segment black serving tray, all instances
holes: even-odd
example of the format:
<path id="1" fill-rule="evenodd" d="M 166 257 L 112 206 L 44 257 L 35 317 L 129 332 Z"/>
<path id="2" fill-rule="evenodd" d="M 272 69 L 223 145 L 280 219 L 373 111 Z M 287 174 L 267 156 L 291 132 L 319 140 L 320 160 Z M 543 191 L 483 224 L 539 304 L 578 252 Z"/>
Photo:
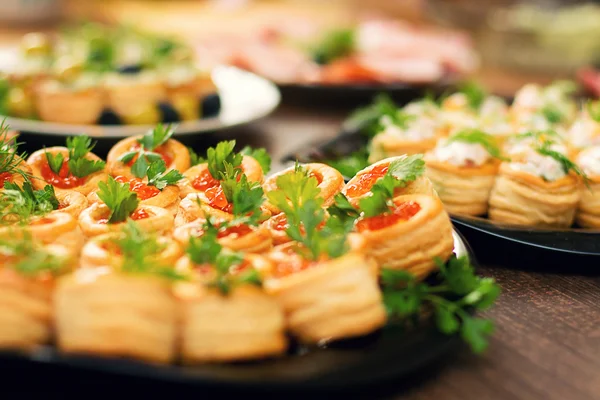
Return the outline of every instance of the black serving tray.
<path id="1" fill-rule="evenodd" d="M 285 357 L 254 362 L 219 364 L 207 364 L 196 366 L 166 365 L 154 365 L 123 359 L 62 355 L 53 346 L 45 346 L 27 354 L 8 352 L 0 352 L 0 371 L 3 376 L 3 385 L 8 385 L 19 380 L 25 370 L 28 384 L 35 386 L 36 382 L 42 385 L 60 382 L 64 385 L 73 385 L 84 381 L 87 391 L 119 379 L 123 385 L 136 383 L 147 388 L 153 385 L 173 385 L 178 388 L 185 387 L 247 392 L 256 391 L 315 392 L 343 390 L 362 387 L 376 383 L 405 378 L 429 366 L 442 363 L 442 358 L 463 347 L 459 334 L 445 335 L 437 330 L 429 317 L 414 326 L 391 323 L 376 333 L 360 338 L 332 343 L 326 347 L 306 348 L 296 346 Z M 458 233 L 454 232 L 455 253 L 459 256 L 467 255 L 473 264 L 477 264 L 468 245 Z"/>

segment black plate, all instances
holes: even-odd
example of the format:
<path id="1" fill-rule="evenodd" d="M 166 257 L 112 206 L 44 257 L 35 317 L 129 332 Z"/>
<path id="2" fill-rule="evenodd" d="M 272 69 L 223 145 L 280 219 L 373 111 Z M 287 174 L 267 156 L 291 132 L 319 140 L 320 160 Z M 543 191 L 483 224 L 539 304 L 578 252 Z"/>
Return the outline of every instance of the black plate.
<path id="1" fill-rule="evenodd" d="M 342 341 L 325 348 L 306 349 L 300 348 L 293 349 L 287 357 L 258 362 L 230 364 L 210 364 L 192 367 L 174 366 L 156 366 L 128 360 L 90 357 L 61 355 L 53 347 L 44 347 L 29 355 L 10 353 L 0 353 L 0 366 L 15 370 L 19 366 L 27 370 L 28 382 L 35 382 L 36 372 L 51 367 L 55 374 L 75 371 L 79 374 L 89 373 L 86 378 L 101 376 L 103 381 L 109 374 L 114 377 L 141 380 L 149 383 L 178 384 L 235 390 L 282 390 L 291 391 L 336 390 L 357 387 L 392 378 L 397 379 L 407 376 L 440 359 L 454 349 L 462 348 L 459 335 L 445 335 L 437 331 L 429 319 L 414 327 L 407 328 L 402 325 L 390 324 L 378 332 L 361 338 Z M 454 232 L 455 254 L 469 256 L 472 263 L 476 262 L 469 247 L 459 234 Z M 38 374 L 42 379 L 46 374 Z"/>
<path id="2" fill-rule="evenodd" d="M 356 107 L 370 103 L 377 94 L 386 93 L 401 105 L 422 97 L 429 93 L 439 95 L 455 87 L 457 79 L 449 77 L 440 82 L 424 84 L 406 84 L 402 83 L 388 84 L 359 84 L 337 85 L 307 84 L 278 84 L 284 103 L 315 106 L 340 107 Z"/>
<path id="3" fill-rule="evenodd" d="M 558 229 L 509 225 L 494 222 L 484 218 L 459 215 L 451 215 L 452 219 L 457 226 L 467 237 L 471 242 L 473 235 L 487 234 L 492 238 L 532 247 L 540 251 L 558 252 L 566 254 L 582 256 L 600 256 L 600 230 L 568 228 Z M 289 154 L 282 159 L 283 163 L 297 160 L 301 162 L 325 162 L 344 157 L 365 147 L 368 142 L 367 137 L 360 133 L 359 127 L 343 126 L 339 135 L 332 139 L 311 144 Z"/>

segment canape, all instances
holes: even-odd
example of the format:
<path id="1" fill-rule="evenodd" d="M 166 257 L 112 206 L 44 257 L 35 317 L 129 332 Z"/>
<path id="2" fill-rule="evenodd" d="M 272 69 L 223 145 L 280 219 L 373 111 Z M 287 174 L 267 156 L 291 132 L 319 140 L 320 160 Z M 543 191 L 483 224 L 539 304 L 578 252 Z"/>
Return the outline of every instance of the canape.
<path id="1" fill-rule="evenodd" d="M 327 165 L 319 163 L 307 163 L 285 169 L 277 173 L 272 175 L 265 180 L 263 187 L 266 193 L 278 190 L 277 180 L 282 176 L 292 173 L 299 169 L 309 177 L 314 178 L 320 191 L 318 196 L 323 199 L 325 206 L 333 203 L 335 195 L 341 191 L 344 185 L 344 179 L 340 172 L 333 168 Z M 280 209 L 269 202 L 265 202 L 265 207 L 274 215 L 280 213 Z"/>
<path id="2" fill-rule="evenodd" d="M 107 106 L 117 114 L 127 121 L 137 115 L 146 107 L 155 107 L 162 101 L 167 100 L 167 91 L 164 82 L 160 79 L 155 71 L 142 71 L 136 74 L 120 73 L 110 73 L 105 76 L 103 84 L 106 97 Z M 155 123 L 159 122 L 158 118 L 146 121 L 129 121 L 139 123 Z"/>
<path id="3" fill-rule="evenodd" d="M 128 219 L 136 220 L 144 232 L 166 233 L 172 231 L 174 218 L 170 211 L 156 206 L 140 205 L 136 193 L 132 192 L 128 184 L 118 182 L 110 177 L 107 183 L 100 182 L 98 196 L 102 202 L 92 204 L 79 215 L 79 226 L 84 234 L 89 237 L 120 230 L 123 223 Z"/>
<path id="4" fill-rule="evenodd" d="M 262 290 L 256 269 L 263 269 L 266 262 L 262 257 L 253 255 L 232 252 L 220 246 L 213 234 L 200 239 L 192 239 L 187 246 L 186 254 L 177 264 L 177 270 L 190 270 L 200 277 L 192 283 L 184 283 L 175 292 L 179 300 L 182 324 L 181 347 L 182 359 L 187 363 L 225 361 L 237 361 L 263 358 L 281 354 L 287 349 L 287 343 L 283 310 L 276 300 Z"/>
<path id="5" fill-rule="evenodd" d="M 576 216 L 576 224 L 585 228 L 600 228 L 600 146 L 595 146 L 583 150 L 577 157 L 576 162 L 580 169 L 587 175 L 588 181 L 588 187 L 583 189 L 581 199 L 578 205 Z"/>
<path id="6" fill-rule="evenodd" d="M 352 203 L 356 204 L 360 199 L 371 195 L 371 189 L 378 180 L 387 176 L 391 176 L 395 179 L 404 181 L 395 188 L 395 195 L 416 193 L 436 195 L 432 183 L 423 175 L 424 169 L 424 163 L 420 155 L 414 155 L 412 156 L 400 156 L 387 158 L 379 161 L 371 165 L 360 171 L 342 188 L 341 193 L 345 195 Z M 405 172 L 409 172 L 408 176 Z"/>
<path id="7" fill-rule="evenodd" d="M 171 127 L 165 127 L 159 124 L 155 129 L 142 136 L 136 136 L 121 140 L 112 147 L 107 156 L 107 170 L 112 177 L 121 176 L 132 178 L 134 177 L 132 170 L 136 167 L 143 167 L 160 158 L 165 162 L 167 170 L 175 169 L 179 171 L 186 171 L 190 166 L 190 156 L 187 148 L 177 140 L 171 138 L 174 132 Z"/>
<path id="8" fill-rule="evenodd" d="M 532 226 L 569 227 L 573 222 L 577 206 L 581 196 L 581 178 L 576 174 L 579 170 L 568 158 L 566 148 L 558 143 L 547 141 L 533 145 L 529 148 L 510 154 L 511 161 L 502 163 L 490 196 L 488 216 L 492 220 L 505 223 Z"/>
<path id="9" fill-rule="evenodd" d="M 435 149 L 425 155 L 426 167 L 426 176 L 431 180 L 436 192 L 447 210 L 451 213 L 471 215 L 482 215 L 487 212 L 489 196 L 494 183 L 500 162 L 501 152 L 493 137 L 482 132 L 474 130 L 475 131 L 464 131 L 438 143 Z"/>
<path id="10" fill-rule="evenodd" d="M 35 93 L 35 100 L 36 110 L 40 118 L 45 121 L 59 123 L 89 125 L 95 124 L 104 107 L 104 93 L 97 77 L 85 75 L 71 81 L 63 81 L 56 79 L 45 81 L 36 86 Z"/>
<path id="11" fill-rule="evenodd" d="M 23 158 L 26 155 L 18 153 L 18 144 L 15 139 L 15 134 L 8 130 L 8 127 L 4 123 L 0 123 L 0 191 L 2 191 L 5 182 L 10 182 L 22 186 L 26 179 L 30 178 L 32 174 L 31 167 L 27 164 Z"/>
<path id="12" fill-rule="evenodd" d="M 52 185 L 57 192 L 66 190 L 79 192 L 86 196 L 97 187 L 98 183 L 106 179 L 105 164 L 100 158 L 91 152 L 94 146 L 88 136 L 78 136 L 67 139 L 67 147 L 51 147 L 36 151 L 30 155 L 27 161 L 32 170 L 33 184 L 36 189 L 42 189 L 47 184 Z"/>
<path id="13" fill-rule="evenodd" d="M 56 277 L 70 270 L 76 264 L 72 254 L 65 246 L 57 245 L 43 245 L 29 237 L 0 238 L 0 349 L 10 349 L 31 350 L 40 345 L 49 343 L 52 337 L 53 324 L 52 297 Z"/>

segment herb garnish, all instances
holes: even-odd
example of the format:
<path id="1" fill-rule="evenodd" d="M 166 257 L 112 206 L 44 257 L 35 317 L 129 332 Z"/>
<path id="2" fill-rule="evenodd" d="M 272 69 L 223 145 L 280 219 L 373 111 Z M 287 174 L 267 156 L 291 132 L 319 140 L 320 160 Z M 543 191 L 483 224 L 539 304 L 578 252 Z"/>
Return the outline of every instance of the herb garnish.
<path id="1" fill-rule="evenodd" d="M 597 122 L 600 122 L 600 101 L 589 101 L 586 106 L 590 118 Z"/>
<path id="2" fill-rule="evenodd" d="M 67 164 L 70 172 L 74 177 L 82 178 L 99 171 L 103 170 L 105 166 L 105 162 L 101 160 L 92 160 L 85 158 L 93 149 L 95 145 L 88 136 L 84 135 L 67 138 L 66 144 L 68 151 L 68 160 Z M 45 152 L 46 159 L 51 170 L 56 174 L 59 174 L 65 159 L 62 153 L 53 154 Z"/>
<path id="3" fill-rule="evenodd" d="M 354 176 L 360 171 L 370 165 L 368 161 L 369 153 L 367 148 L 364 147 L 359 150 L 339 159 L 326 160 L 325 163 L 338 170 L 344 177 L 349 178 Z"/>
<path id="4" fill-rule="evenodd" d="M 138 224 L 129 219 L 122 229 L 122 235 L 112 240 L 112 243 L 118 247 L 123 257 L 122 263 L 119 267 L 122 272 L 131 273 L 153 274 L 165 278 L 173 280 L 183 280 L 187 277 L 171 267 L 162 264 L 156 260 L 157 255 L 166 248 L 164 244 L 159 243 L 156 236 L 145 232 L 140 229 Z"/>
<path id="5" fill-rule="evenodd" d="M 344 126 L 349 130 L 358 129 L 366 135 L 372 138 L 384 128 L 380 122 L 384 118 L 393 124 L 401 127 L 405 127 L 407 123 L 415 117 L 413 115 L 407 114 L 401 111 L 390 97 L 386 94 L 381 93 L 376 96 L 372 104 L 354 111 L 344 122 Z"/>
<path id="6" fill-rule="evenodd" d="M 461 142 L 473 144 L 480 144 L 491 156 L 500 160 L 507 161 L 508 159 L 502 156 L 500 148 L 497 144 L 492 136 L 480 130 L 473 129 L 471 130 L 465 130 L 453 135 L 448 139 L 447 143 L 457 142 Z"/>
<path id="7" fill-rule="evenodd" d="M 287 235 L 305 247 L 297 249 L 300 255 L 310 260 L 316 261 L 325 255 L 330 258 L 336 258 L 341 256 L 349 250 L 347 235 L 353 228 L 355 222 L 348 220 L 343 220 L 334 215 L 326 220 L 323 208 L 323 199 L 319 197 L 320 191 L 316 178 L 310 176 L 298 165 L 294 171 L 278 177 L 276 182 L 278 189 L 267 193 L 268 198 L 271 203 L 282 210 L 286 216 L 288 222 Z"/>
<path id="8" fill-rule="evenodd" d="M 209 265 L 215 268 L 216 278 L 207 285 L 218 288 L 224 296 L 229 293 L 234 285 L 248 284 L 261 285 L 260 277 L 256 270 L 251 269 L 238 274 L 231 274 L 232 270 L 241 266 L 244 261 L 244 255 L 224 248 L 219 244 L 217 237 L 218 231 L 216 227 L 208 220 L 203 228 L 204 234 L 200 237 L 191 237 L 187 247 L 186 252 L 192 262 L 198 265 Z"/>
<path id="9" fill-rule="evenodd" d="M 265 200 L 263 187 L 257 182 L 252 182 L 248 181 L 247 176 L 241 172 L 238 168 L 234 168 L 229 164 L 226 163 L 226 172 L 222 174 L 221 187 L 228 202 L 233 205 L 232 213 L 234 217 L 232 221 L 228 221 L 227 226 L 233 226 L 243 224 L 257 226 L 262 219 L 263 215 L 261 208 Z"/>
<path id="10" fill-rule="evenodd" d="M 155 128 L 150 131 L 137 140 L 140 145 L 140 149 L 127 152 L 120 156 L 118 160 L 126 164 L 135 159 L 134 163 L 131 166 L 131 173 L 138 178 L 145 178 L 149 165 L 163 157 L 154 151 L 159 147 L 166 143 L 170 139 L 174 132 L 170 125 L 164 127 L 162 124 L 158 124 Z"/>
<path id="11" fill-rule="evenodd" d="M 5 224 L 27 224 L 31 218 L 45 215 L 54 210 L 58 209 L 59 203 L 55 195 L 54 189 L 51 185 L 47 185 L 41 190 L 34 190 L 32 184 L 26 180 L 21 188 L 16 183 L 5 182 L 4 191 L 0 192 L 0 225 Z"/>
<path id="12" fill-rule="evenodd" d="M 468 311 L 469 309 L 484 310 L 489 308 L 493 304 L 500 293 L 500 288 L 492 278 L 482 278 L 477 276 L 467 257 L 457 258 L 454 254 L 445 264 L 438 258 L 436 262 L 440 270 L 438 274 L 439 283 L 433 284 L 418 281 L 411 273 L 401 270 L 382 269 L 381 274 L 384 302 L 390 317 L 397 317 L 403 319 L 412 316 L 417 316 L 424 310 L 433 310 L 437 327 L 442 332 L 446 334 L 453 334 L 459 331 L 461 336 L 470 346 L 474 352 L 481 353 L 486 349 L 488 344 L 487 337 L 493 332 L 494 326 L 492 321 L 475 317 Z"/>
<path id="13" fill-rule="evenodd" d="M 556 142 L 549 140 L 545 140 L 539 145 L 535 147 L 535 151 L 541 155 L 550 157 L 557 161 L 561 166 L 566 175 L 571 171 L 572 171 L 577 175 L 582 177 L 587 187 L 589 179 L 587 176 L 578 166 L 565 155 L 557 151 L 552 150 L 551 146 Z"/>
<path id="14" fill-rule="evenodd" d="M 30 234 L 25 232 L 23 235 L 17 235 L 13 238 L 5 239 L 0 238 L 0 258 L 3 256 L 16 259 L 16 262 L 2 263 L 7 267 L 12 269 L 25 276 L 34 276 L 40 273 L 48 272 L 54 275 L 62 271 L 65 265 L 65 261 L 62 257 L 58 257 L 36 246 Z"/>
<path id="15" fill-rule="evenodd" d="M 183 179 L 183 175 L 178 171 L 174 169 L 167 171 L 166 165 L 163 158 L 156 160 L 150 164 L 146 172 L 148 179 L 148 186 L 154 186 L 160 190 L 164 189 L 168 185 L 172 185 Z"/>
<path id="16" fill-rule="evenodd" d="M 18 154 L 18 143 L 8 136 L 8 125 L 5 124 L 5 118 L 0 123 L 0 173 L 20 174 L 23 178 L 28 179 L 29 175 L 22 170 L 19 166 L 24 162 L 23 160 L 27 157 L 25 153 Z"/>
<path id="17" fill-rule="evenodd" d="M 488 95 L 487 91 L 480 85 L 472 81 L 468 81 L 463 83 L 459 88 L 458 92 L 464 94 L 467 100 L 468 104 L 471 109 L 475 111 L 479 110 Z"/>
<path id="18" fill-rule="evenodd" d="M 206 158 L 203 157 L 197 154 L 191 147 L 187 147 L 190 159 L 191 166 L 193 166 L 206 162 Z"/>
<path id="19" fill-rule="evenodd" d="M 315 62 L 322 65 L 327 64 L 335 60 L 349 55 L 354 51 L 356 43 L 356 32 L 352 29 L 338 29 L 325 33 L 318 43 L 317 42 L 311 51 L 312 58 Z"/>
<path id="20" fill-rule="evenodd" d="M 137 196 L 134 192 L 130 191 L 130 185 L 127 183 L 120 183 L 110 176 L 106 182 L 99 182 L 97 195 L 106 205 L 109 208 L 110 212 L 108 219 L 108 223 L 117 223 L 125 221 L 129 216 L 137 207 L 140 204 Z"/>
<path id="21" fill-rule="evenodd" d="M 242 154 L 234 152 L 236 141 L 232 140 L 233 141 L 224 141 L 217 144 L 214 148 L 212 147 L 207 150 L 207 159 L 208 169 L 212 177 L 220 180 L 226 176 L 227 167 L 230 166 L 236 169 L 241 165 L 243 157 Z"/>

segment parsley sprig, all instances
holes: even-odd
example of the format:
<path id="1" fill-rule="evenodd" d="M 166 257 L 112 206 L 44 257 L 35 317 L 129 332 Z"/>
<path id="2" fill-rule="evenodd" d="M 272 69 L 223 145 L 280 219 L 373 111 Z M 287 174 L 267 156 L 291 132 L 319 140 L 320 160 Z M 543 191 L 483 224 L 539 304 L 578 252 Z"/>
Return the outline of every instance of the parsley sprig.
<path id="1" fill-rule="evenodd" d="M 448 139 L 448 143 L 457 142 L 461 142 L 473 144 L 479 144 L 493 157 L 503 161 L 507 161 L 508 159 L 502 155 L 501 149 L 497 144 L 492 136 L 480 130 L 474 129 L 470 130 L 465 130 L 453 135 Z"/>
<path id="2" fill-rule="evenodd" d="M 12 262 L 3 262 L 4 266 L 8 267 L 25 276 L 32 277 L 42 273 L 48 273 L 55 275 L 61 272 L 65 266 L 65 259 L 52 254 L 37 246 L 33 240 L 30 234 L 27 233 L 6 239 L 0 238 L 0 259 L 3 256 L 16 261 Z"/>
<path id="3" fill-rule="evenodd" d="M 51 185 L 47 185 L 41 190 L 34 190 L 32 184 L 26 180 L 20 188 L 16 183 L 5 182 L 4 191 L 0 193 L 0 225 L 15 224 L 25 225 L 34 217 L 45 215 L 58 208 L 59 202 Z"/>
<path id="4" fill-rule="evenodd" d="M 83 178 L 93 173 L 103 170 L 105 166 L 105 162 L 100 160 L 90 160 L 85 157 L 94 149 L 95 145 L 89 137 L 84 135 L 68 137 L 66 143 L 68 151 L 68 160 L 67 164 L 71 174 L 76 177 Z M 46 152 L 46 157 L 49 165 L 53 172 L 59 173 L 64 161 L 64 156 L 61 154 L 54 155 Z"/>
<path id="5" fill-rule="evenodd" d="M 303 245 L 298 251 L 302 256 L 310 260 L 316 261 L 325 256 L 329 258 L 336 258 L 341 256 L 349 250 L 347 235 L 353 229 L 354 221 L 339 218 L 335 214 L 326 220 L 325 213 L 323 209 L 323 199 L 319 197 L 320 191 L 316 178 L 308 175 L 302 168 L 297 165 L 294 171 L 279 176 L 276 181 L 278 189 L 267 193 L 268 198 L 271 203 L 282 210 L 288 221 L 287 235 L 292 239 Z"/>
<path id="6" fill-rule="evenodd" d="M 243 157 L 241 153 L 236 153 L 234 150 L 236 143 L 235 139 L 230 141 L 224 141 L 219 143 L 214 147 L 209 148 L 207 151 L 207 159 L 208 169 L 212 177 L 221 181 L 226 175 L 228 166 L 236 169 L 241 165 Z"/>
<path id="7" fill-rule="evenodd" d="M 360 171 L 370 165 L 368 158 L 369 154 L 368 149 L 365 147 L 344 157 L 336 159 L 326 160 L 324 162 L 332 167 L 336 169 L 345 177 L 349 179 L 354 176 Z"/>
<path id="8" fill-rule="evenodd" d="M 99 182 L 98 187 L 99 189 L 97 193 L 99 198 L 106 204 L 110 211 L 108 219 L 108 223 L 115 223 L 124 222 L 140 203 L 136 193 L 130 191 L 130 185 L 127 183 L 120 183 L 110 176 L 106 182 Z"/>
<path id="9" fill-rule="evenodd" d="M 264 190 L 258 182 L 250 182 L 245 174 L 242 173 L 239 168 L 235 168 L 230 164 L 226 164 L 226 172 L 222 175 L 221 185 L 224 194 L 228 202 L 233 205 L 232 213 L 234 218 L 226 224 L 229 226 L 244 224 L 253 226 L 257 226 L 263 218 L 263 214 L 261 207 L 265 200 Z"/>
<path id="10" fill-rule="evenodd" d="M 137 140 L 140 145 L 140 149 L 127 152 L 120 156 L 118 160 L 126 164 L 135 159 L 135 160 L 131 166 L 131 171 L 133 175 L 140 179 L 146 176 L 149 166 L 158 160 L 162 160 L 162 156 L 154 151 L 159 147 L 166 143 L 170 139 L 174 132 L 174 130 L 170 125 L 164 126 L 162 124 L 158 124 L 155 128 L 150 131 Z"/>
<path id="11" fill-rule="evenodd" d="M 487 348 L 489 335 L 493 332 L 494 326 L 492 321 L 475 317 L 469 311 L 473 309 L 480 310 L 488 309 L 493 304 L 500 293 L 500 288 L 492 278 L 482 278 L 475 275 L 475 271 L 467 257 L 459 257 L 453 256 L 446 264 L 437 258 L 436 263 L 440 269 L 437 282 L 433 284 L 418 281 L 415 276 L 406 271 L 386 269 L 382 269 L 381 276 L 383 288 L 384 303 L 391 318 L 405 320 L 409 317 L 418 315 L 427 310 L 433 311 L 437 328 L 443 333 L 448 334 L 460 333 L 461 337 L 468 343 L 474 352 L 481 353 Z"/>
<path id="12" fill-rule="evenodd" d="M 191 166 L 193 166 L 206 162 L 206 158 L 196 153 L 193 148 L 189 147 L 187 147 L 189 156 L 190 156 L 190 160 Z"/>
<path id="13" fill-rule="evenodd" d="M 153 186 L 160 190 L 164 189 L 168 185 L 172 185 L 183 179 L 183 175 L 178 171 L 174 169 L 167 171 L 166 164 L 162 158 L 155 161 L 149 165 L 147 169 L 146 174 L 148 178 L 148 185 Z"/>
<path id="14" fill-rule="evenodd" d="M 119 267 L 122 272 L 137 274 L 151 274 L 172 280 L 184 280 L 188 278 L 185 275 L 178 272 L 171 267 L 162 264 L 155 259 L 166 246 L 158 241 L 156 236 L 145 232 L 140 229 L 138 224 L 129 219 L 122 229 L 122 235 L 112 240 L 112 243 L 118 247 L 123 257 L 122 263 Z"/>
<path id="15" fill-rule="evenodd" d="M 191 237 L 186 250 L 187 255 L 194 264 L 199 265 L 209 265 L 215 268 L 216 276 L 208 285 L 217 288 L 225 295 L 229 293 L 234 286 L 245 284 L 261 285 L 260 276 L 256 270 L 252 269 L 235 274 L 231 272 L 236 268 L 239 268 L 244 261 L 244 254 L 226 249 L 217 240 L 218 230 L 209 219 L 203 227 L 204 234 L 200 237 Z"/>

